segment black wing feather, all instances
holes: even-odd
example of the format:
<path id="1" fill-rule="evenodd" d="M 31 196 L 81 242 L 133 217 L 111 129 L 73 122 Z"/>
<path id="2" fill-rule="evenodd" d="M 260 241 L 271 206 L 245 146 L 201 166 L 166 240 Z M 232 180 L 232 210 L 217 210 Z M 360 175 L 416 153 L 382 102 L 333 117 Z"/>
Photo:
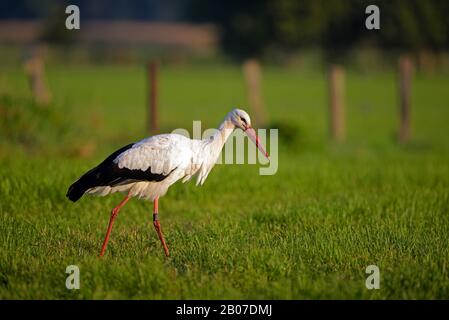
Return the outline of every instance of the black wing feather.
<path id="1" fill-rule="evenodd" d="M 143 170 L 135 169 L 119 168 L 117 164 L 113 161 L 122 153 L 131 148 L 135 144 L 130 144 L 113 153 L 97 166 L 86 173 L 70 186 L 66 195 L 71 201 L 75 202 L 82 197 L 83 194 L 88 190 L 94 187 L 103 186 L 116 186 L 129 180 L 134 181 L 153 181 L 158 182 L 164 180 L 174 169 L 167 175 L 151 173 L 151 167 L 144 171 Z"/>

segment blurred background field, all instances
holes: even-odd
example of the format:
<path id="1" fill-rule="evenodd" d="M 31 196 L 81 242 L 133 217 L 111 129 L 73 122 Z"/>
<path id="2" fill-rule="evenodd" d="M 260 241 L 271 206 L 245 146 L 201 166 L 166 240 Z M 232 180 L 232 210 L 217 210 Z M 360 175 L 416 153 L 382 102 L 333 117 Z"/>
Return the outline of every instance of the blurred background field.
<path id="1" fill-rule="evenodd" d="M 177 14 L 188 9 L 159 9 L 159 17 L 136 17 L 132 9 L 124 10 L 122 17 L 100 10 L 89 17 L 112 22 L 122 19 L 152 23 L 184 23 L 179 30 L 203 30 L 197 15 L 208 18 L 206 48 L 160 44 L 157 36 L 138 44 L 72 39 L 65 33 L 31 41 L 4 40 L 0 45 L 0 298 L 65 298 L 82 299 L 99 298 L 308 299 L 312 298 L 363 299 L 448 298 L 449 230 L 449 70 L 447 22 L 438 21 L 443 1 L 411 2 L 410 9 L 393 9 L 386 2 L 378 1 L 386 16 L 384 30 L 367 45 L 363 40 L 364 1 L 339 1 L 346 5 L 313 5 L 308 1 L 298 1 L 303 7 L 280 12 L 297 12 L 296 20 L 304 23 L 305 17 L 313 17 L 324 25 L 306 28 L 323 32 L 303 35 L 290 32 L 305 27 L 298 23 L 278 37 L 276 45 L 259 39 L 243 51 L 235 47 L 258 29 L 229 27 L 230 17 L 239 14 L 251 22 L 248 12 L 258 7 L 254 26 L 270 25 L 272 17 L 265 13 L 274 2 L 238 6 L 231 1 L 232 6 L 221 3 L 223 16 L 200 10 L 185 22 Z M 123 209 L 116 224 L 105 259 L 96 259 L 111 209 L 120 199 L 119 194 L 105 198 L 87 197 L 73 205 L 64 195 L 73 180 L 121 146 L 148 136 L 148 95 L 147 62 L 159 60 L 159 132 L 169 132 L 179 127 L 192 131 L 192 120 L 202 120 L 203 129 L 216 127 L 231 108 L 239 107 L 250 111 L 242 63 L 246 58 L 257 58 L 262 67 L 262 96 L 267 116 L 265 127 L 279 129 L 279 170 L 275 176 L 259 176 L 256 165 L 217 165 L 203 187 L 197 188 L 192 184 L 176 184 L 161 201 L 161 220 L 173 257 L 165 259 L 151 224 L 151 204 L 135 200 Z M 329 138 L 328 64 L 339 64 L 345 68 L 346 137 L 340 144 Z M 411 135 L 407 143 L 398 143 L 399 109 L 397 58 L 406 53 L 413 60 Z M 0 26 L 21 21 L 52 25 L 51 21 L 63 21 L 52 1 L 41 13 L 7 2 L 10 9 L 3 5 Z M 51 102 L 39 105 L 33 97 L 23 62 L 36 51 L 45 63 L 45 82 L 51 95 Z M 356 21 L 362 25 L 349 39 L 335 38 L 334 48 L 340 43 L 343 52 L 330 50 L 325 30 L 334 29 L 343 33 Z M 81 268 L 81 289 L 72 291 L 65 289 L 65 266 L 75 264 Z M 365 268 L 374 263 L 381 271 L 381 290 L 367 290 Z M 399 24 L 405 42 L 400 42 L 389 33 L 389 21 L 403 22 L 401 12 L 408 12 L 414 24 Z M 426 34 L 411 32 L 430 19 L 435 22 Z M 136 9 L 146 3 L 152 8 L 153 1 L 137 1 Z M 200 1 L 193 1 L 198 9 L 208 7 Z M 313 15 L 327 11 L 328 20 Z M 88 3 L 80 2 L 80 9 L 89 8 Z M 235 42 L 230 43 L 227 34 L 234 35 Z M 92 1 L 104 9 L 102 1 Z M 15 33 L 1 30 L 0 35 Z M 263 29 L 268 36 L 274 30 Z M 342 19 L 333 19 L 332 12 Z"/>

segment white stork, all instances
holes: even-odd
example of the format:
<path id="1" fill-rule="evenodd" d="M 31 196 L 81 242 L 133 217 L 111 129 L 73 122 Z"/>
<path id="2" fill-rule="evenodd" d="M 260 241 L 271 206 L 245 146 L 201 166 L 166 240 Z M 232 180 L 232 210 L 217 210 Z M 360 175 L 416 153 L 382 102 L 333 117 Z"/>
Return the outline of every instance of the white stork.
<path id="1" fill-rule="evenodd" d="M 86 173 L 70 186 L 67 193 L 67 197 L 74 202 L 81 198 L 85 193 L 103 196 L 116 192 L 126 193 L 126 197 L 112 210 L 108 228 L 101 250 L 100 256 L 104 255 L 114 221 L 120 210 L 132 196 L 152 200 L 154 205 L 153 216 L 153 223 L 163 247 L 166 255 L 169 256 L 169 251 L 162 233 L 158 215 L 158 199 L 164 195 L 170 186 L 180 179 L 184 182 L 197 175 L 197 185 L 204 183 L 209 173 L 215 164 L 225 143 L 235 128 L 242 129 L 268 159 L 268 154 L 260 143 L 255 131 L 251 126 L 250 116 L 244 110 L 234 109 L 226 117 L 215 134 L 209 138 L 201 140 L 191 139 L 178 134 L 166 134 L 156 135 L 126 146 L 113 153 L 97 166 Z"/>

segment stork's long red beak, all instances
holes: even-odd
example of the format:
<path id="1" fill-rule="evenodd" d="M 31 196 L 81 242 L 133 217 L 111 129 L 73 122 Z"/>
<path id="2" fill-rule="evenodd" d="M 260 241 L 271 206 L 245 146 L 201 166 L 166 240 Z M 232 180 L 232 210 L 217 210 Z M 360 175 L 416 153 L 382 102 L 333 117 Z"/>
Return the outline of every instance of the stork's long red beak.
<path id="1" fill-rule="evenodd" d="M 256 133 L 256 131 L 251 127 L 249 127 L 244 131 L 247 135 L 252 141 L 264 156 L 268 159 L 269 159 L 269 155 L 266 151 L 264 147 L 260 142 L 260 140 Z"/>

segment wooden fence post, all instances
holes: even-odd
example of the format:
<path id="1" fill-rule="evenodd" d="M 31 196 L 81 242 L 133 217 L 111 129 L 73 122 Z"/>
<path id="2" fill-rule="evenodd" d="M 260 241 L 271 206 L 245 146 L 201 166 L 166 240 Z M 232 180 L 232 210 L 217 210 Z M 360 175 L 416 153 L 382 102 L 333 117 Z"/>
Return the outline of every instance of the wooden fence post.
<path id="1" fill-rule="evenodd" d="M 335 65 L 331 65 L 329 71 L 329 90 L 330 124 L 330 131 L 331 139 L 337 142 L 343 142 L 345 138 L 346 131 L 345 126 L 345 81 L 345 74 L 344 70 L 341 66 Z"/>
<path id="2" fill-rule="evenodd" d="M 400 117 L 399 140 L 400 143 L 405 143 L 409 141 L 410 137 L 410 131 L 411 127 L 410 123 L 411 113 L 411 86 L 413 71 L 413 65 L 410 56 L 404 55 L 399 58 L 399 77 L 398 75 L 399 83 L 400 109 Z"/>
<path id="3" fill-rule="evenodd" d="M 48 105 L 51 101 L 51 95 L 46 85 L 45 80 L 45 75 L 44 64 L 43 60 L 38 52 L 34 52 L 24 63 L 24 68 L 28 78 L 30 86 L 34 101 L 38 104 L 43 105 Z"/>
<path id="4" fill-rule="evenodd" d="M 158 77 L 159 61 L 151 61 L 148 65 L 148 72 L 149 90 L 148 103 L 149 111 L 148 115 L 149 117 L 148 121 L 149 131 L 151 134 L 155 134 L 159 131 L 158 124 L 158 117 L 157 119 L 158 114 L 157 110 L 158 94 Z"/>
<path id="5" fill-rule="evenodd" d="M 253 59 L 248 59 L 243 65 L 243 70 L 246 82 L 248 95 L 248 102 L 255 120 L 257 126 L 262 126 L 266 125 L 266 118 L 262 96 L 261 80 L 262 76 L 261 67 L 257 60 Z"/>

